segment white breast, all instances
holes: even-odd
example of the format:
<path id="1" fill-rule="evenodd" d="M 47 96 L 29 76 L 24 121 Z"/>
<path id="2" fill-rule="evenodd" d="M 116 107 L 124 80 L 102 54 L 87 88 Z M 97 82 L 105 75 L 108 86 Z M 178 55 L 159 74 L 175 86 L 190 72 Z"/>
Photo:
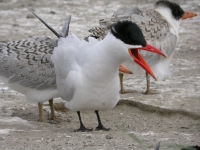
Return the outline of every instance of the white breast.
<path id="1" fill-rule="evenodd" d="M 75 93 L 73 97 L 70 101 L 67 101 L 65 106 L 69 109 L 74 111 L 91 110 L 104 110 L 113 108 L 117 103 L 119 100 L 119 86 L 118 82 L 119 82 L 118 76 L 108 82 L 96 81 L 92 81 L 91 78 L 89 82 L 88 79 L 84 78 L 84 80 L 82 77 L 82 81 L 76 84 L 79 84 L 77 88 L 74 92 Z"/>

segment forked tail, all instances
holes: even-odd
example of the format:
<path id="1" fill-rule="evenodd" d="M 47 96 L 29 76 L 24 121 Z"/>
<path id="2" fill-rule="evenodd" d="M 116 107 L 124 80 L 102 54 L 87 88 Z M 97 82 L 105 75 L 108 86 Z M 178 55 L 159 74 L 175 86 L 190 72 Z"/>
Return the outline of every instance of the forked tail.
<path id="1" fill-rule="evenodd" d="M 45 26 L 55 34 L 58 38 L 63 37 L 64 38 L 68 36 L 69 29 L 69 25 L 71 20 L 71 15 L 68 16 L 64 24 L 60 34 L 58 33 L 49 25 L 42 19 L 41 20 L 41 16 L 40 18 L 32 9 L 26 8 L 35 15 Z"/>

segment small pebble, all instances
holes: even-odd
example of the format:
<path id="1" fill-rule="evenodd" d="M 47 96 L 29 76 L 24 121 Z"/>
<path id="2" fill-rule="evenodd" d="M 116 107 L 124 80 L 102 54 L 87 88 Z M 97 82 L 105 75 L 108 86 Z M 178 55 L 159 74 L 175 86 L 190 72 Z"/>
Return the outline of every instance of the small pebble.
<path id="1" fill-rule="evenodd" d="M 108 135 L 106 135 L 106 139 L 112 139 L 114 137 L 110 134 Z"/>
<path id="2" fill-rule="evenodd" d="M 65 136 L 66 138 L 70 138 L 72 136 Z"/>
<path id="3" fill-rule="evenodd" d="M 25 110 L 25 107 L 22 107 L 19 109 L 24 110 Z"/>
<path id="4" fill-rule="evenodd" d="M 50 11 L 50 14 L 56 14 L 56 12 L 54 11 Z"/>
<path id="5" fill-rule="evenodd" d="M 90 138 L 91 140 L 92 136 L 91 134 L 87 134 L 86 136 L 89 140 Z"/>
<path id="6" fill-rule="evenodd" d="M 15 24 L 17 23 L 13 24 L 13 26 L 19 26 L 19 24 Z"/>
<path id="7" fill-rule="evenodd" d="M 5 140 L 5 137 L 3 136 L 4 137 L 0 137 L 0 140 Z"/>
<path id="8" fill-rule="evenodd" d="M 67 122 L 71 122 L 72 118 L 67 118 L 66 122 L 67 120 Z"/>

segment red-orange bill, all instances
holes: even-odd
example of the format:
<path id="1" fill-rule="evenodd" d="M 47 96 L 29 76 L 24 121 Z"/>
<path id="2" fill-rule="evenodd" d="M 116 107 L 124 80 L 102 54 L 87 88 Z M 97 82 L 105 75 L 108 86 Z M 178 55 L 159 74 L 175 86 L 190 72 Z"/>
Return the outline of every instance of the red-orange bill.
<path id="1" fill-rule="evenodd" d="M 167 57 L 166 55 L 156 48 L 148 44 L 147 43 L 145 47 L 137 48 L 132 48 L 128 50 L 129 54 L 139 66 L 140 66 L 149 74 L 156 80 L 157 80 L 154 74 L 148 65 L 144 60 L 139 53 L 139 50 L 144 50 L 155 53 L 161 55 L 165 57 Z"/>
<path id="2" fill-rule="evenodd" d="M 154 74 L 148 65 L 141 56 L 140 57 L 139 51 L 134 49 L 135 50 L 129 49 L 129 53 L 130 55 L 139 66 L 140 66 L 149 74 L 156 80 L 157 80 Z"/>
<path id="3" fill-rule="evenodd" d="M 167 58 L 167 55 L 163 53 L 158 49 L 147 43 L 145 47 L 138 48 L 138 50 L 145 50 L 151 52 L 156 53 L 163 56 Z"/>
<path id="4" fill-rule="evenodd" d="M 192 12 L 185 12 L 182 18 L 182 20 L 189 19 L 187 18 L 192 18 L 198 15 Z"/>

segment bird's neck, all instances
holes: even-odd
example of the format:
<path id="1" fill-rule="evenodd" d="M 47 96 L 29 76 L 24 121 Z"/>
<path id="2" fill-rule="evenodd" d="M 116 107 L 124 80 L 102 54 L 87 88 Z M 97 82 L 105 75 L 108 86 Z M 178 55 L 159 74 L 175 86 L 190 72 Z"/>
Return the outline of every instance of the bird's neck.
<path id="1" fill-rule="evenodd" d="M 178 36 L 180 21 L 175 19 L 172 14 L 170 9 L 165 7 L 160 6 L 160 7 L 155 8 L 155 10 L 163 16 L 164 19 L 165 17 L 165 20 L 169 23 L 171 31 L 172 32 L 176 35 Z"/>
<path id="2" fill-rule="evenodd" d="M 126 48 L 122 42 L 114 37 L 113 35 L 109 34 L 104 38 L 104 39 L 94 46 L 90 52 L 90 54 L 87 59 L 87 61 L 83 67 L 84 72 L 86 76 L 89 76 L 89 78 L 94 78 L 94 79 L 98 78 L 99 80 L 103 79 L 102 80 L 106 79 L 108 80 L 113 77 L 118 75 L 118 69 L 121 63 L 126 60 L 127 57 L 129 57 L 131 56 L 128 56 L 128 52 L 124 54 L 123 50 L 127 49 Z"/>

